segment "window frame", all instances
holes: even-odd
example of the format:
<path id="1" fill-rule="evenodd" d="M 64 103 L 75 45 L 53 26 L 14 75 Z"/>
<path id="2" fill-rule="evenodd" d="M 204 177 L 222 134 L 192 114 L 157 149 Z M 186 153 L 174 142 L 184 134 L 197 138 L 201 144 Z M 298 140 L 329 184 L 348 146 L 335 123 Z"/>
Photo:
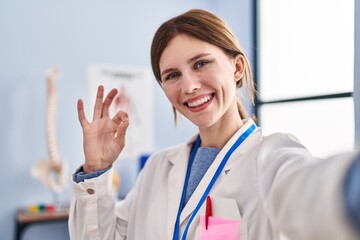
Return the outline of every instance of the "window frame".
<path id="1" fill-rule="evenodd" d="M 259 64 L 260 60 L 259 42 L 260 20 L 260 13 L 259 6 L 261 0 L 255 0 L 253 4 L 253 40 L 254 46 L 252 54 L 253 56 L 253 72 L 254 82 L 258 94 L 255 94 L 254 99 L 254 105 L 253 112 L 257 119 L 257 123 L 261 126 L 262 117 L 260 112 L 260 108 L 265 105 L 268 105 L 282 103 L 297 102 L 332 99 L 348 98 L 352 98 L 354 105 L 354 112 L 355 120 L 354 118 L 355 138 L 355 149 L 360 150 L 360 79 L 360 68 L 355 67 L 360 65 L 360 4 L 356 4 L 357 1 L 354 1 L 355 10 L 354 19 L 355 23 L 354 36 L 354 78 L 353 91 L 347 92 L 337 92 L 330 94 L 326 94 L 312 95 L 304 97 L 288 98 L 284 98 L 266 101 L 267 100 L 262 100 L 259 94 L 261 94 L 260 82 L 261 80 Z"/>

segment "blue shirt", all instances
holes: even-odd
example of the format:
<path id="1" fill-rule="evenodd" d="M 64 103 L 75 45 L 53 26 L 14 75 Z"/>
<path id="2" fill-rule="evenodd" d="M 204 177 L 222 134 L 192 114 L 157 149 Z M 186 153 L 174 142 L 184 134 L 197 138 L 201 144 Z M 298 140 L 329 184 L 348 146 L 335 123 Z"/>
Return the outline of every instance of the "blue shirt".
<path id="1" fill-rule="evenodd" d="M 73 180 L 78 183 L 80 182 L 84 182 L 84 180 L 94 178 L 99 176 L 104 173 L 110 169 L 111 169 L 111 166 L 103 170 L 98 171 L 85 174 L 83 168 L 83 166 L 81 166 L 73 175 Z"/>
<path id="2" fill-rule="evenodd" d="M 208 169 L 220 151 L 221 150 L 217 148 L 199 147 L 192 164 L 189 178 L 188 183 L 186 190 L 186 193 L 184 205 L 185 206 L 188 201 L 196 188 L 205 174 Z"/>

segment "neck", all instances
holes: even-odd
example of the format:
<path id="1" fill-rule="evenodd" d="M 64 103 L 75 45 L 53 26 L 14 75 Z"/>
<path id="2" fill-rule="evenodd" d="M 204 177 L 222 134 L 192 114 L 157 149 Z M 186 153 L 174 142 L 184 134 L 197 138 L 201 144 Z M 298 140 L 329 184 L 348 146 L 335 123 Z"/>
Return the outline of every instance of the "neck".
<path id="1" fill-rule="evenodd" d="M 230 121 L 223 122 L 219 122 L 210 127 L 206 128 L 199 129 L 199 131 L 201 139 L 201 147 L 223 148 L 224 146 L 229 140 L 243 125 L 242 119 L 239 117 Z"/>

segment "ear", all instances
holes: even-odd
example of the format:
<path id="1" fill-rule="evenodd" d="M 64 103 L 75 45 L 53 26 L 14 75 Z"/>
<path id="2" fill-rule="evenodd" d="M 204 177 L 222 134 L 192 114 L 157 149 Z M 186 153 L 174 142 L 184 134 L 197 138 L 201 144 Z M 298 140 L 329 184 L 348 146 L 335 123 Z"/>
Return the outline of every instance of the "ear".
<path id="1" fill-rule="evenodd" d="M 234 59 L 234 78 L 235 82 L 237 82 L 242 79 L 243 76 L 245 71 L 245 60 L 243 55 L 242 54 L 238 54 Z"/>

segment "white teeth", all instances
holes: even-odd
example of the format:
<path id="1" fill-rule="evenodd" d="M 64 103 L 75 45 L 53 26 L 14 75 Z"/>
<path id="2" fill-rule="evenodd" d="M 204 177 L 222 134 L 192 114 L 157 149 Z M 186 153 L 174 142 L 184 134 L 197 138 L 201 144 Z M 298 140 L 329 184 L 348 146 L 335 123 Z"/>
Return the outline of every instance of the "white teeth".
<path id="1" fill-rule="evenodd" d="M 192 107 L 196 107 L 207 102 L 211 99 L 211 98 L 210 94 L 209 96 L 204 97 L 198 100 L 191 102 L 188 103 L 188 106 Z"/>

